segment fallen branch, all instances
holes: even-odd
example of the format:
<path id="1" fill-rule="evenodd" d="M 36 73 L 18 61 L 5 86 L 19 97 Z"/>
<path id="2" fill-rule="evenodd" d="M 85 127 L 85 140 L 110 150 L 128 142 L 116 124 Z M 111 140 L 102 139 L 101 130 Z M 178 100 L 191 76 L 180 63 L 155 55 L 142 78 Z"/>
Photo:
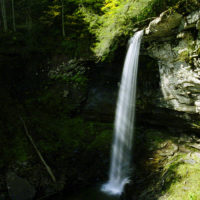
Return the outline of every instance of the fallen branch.
<path id="1" fill-rule="evenodd" d="M 40 152 L 34 142 L 30 134 L 29 133 L 26 125 L 25 122 L 21 116 L 19 117 L 23 124 L 25 131 L 26 135 L 33 146 L 41 161 L 45 167 L 51 178 L 52 178 L 53 182 L 56 182 L 56 179 L 51 169 L 47 164 Z"/>

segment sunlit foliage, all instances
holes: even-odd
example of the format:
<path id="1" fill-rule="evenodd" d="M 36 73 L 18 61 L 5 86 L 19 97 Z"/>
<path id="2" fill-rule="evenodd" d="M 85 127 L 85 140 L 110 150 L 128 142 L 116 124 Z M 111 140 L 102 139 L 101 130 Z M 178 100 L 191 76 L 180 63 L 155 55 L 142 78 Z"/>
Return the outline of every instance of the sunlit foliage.
<path id="1" fill-rule="evenodd" d="M 103 14 L 97 15 L 92 10 L 85 7 L 81 7 L 80 11 L 84 17 L 84 20 L 89 24 L 89 28 L 90 32 L 96 36 L 96 42 L 93 46 L 93 51 L 95 52 L 96 56 L 104 59 L 107 55 L 112 53 L 117 47 L 119 42 L 118 38 L 122 36 L 129 36 L 133 35 L 135 26 L 136 28 L 139 25 L 144 25 L 144 22 L 149 22 L 152 18 L 158 14 L 163 10 L 168 8 L 171 5 L 175 4 L 178 0 L 173 1 L 167 0 L 163 1 L 159 0 L 105 0 L 104 4 L 101 9 Z"/>

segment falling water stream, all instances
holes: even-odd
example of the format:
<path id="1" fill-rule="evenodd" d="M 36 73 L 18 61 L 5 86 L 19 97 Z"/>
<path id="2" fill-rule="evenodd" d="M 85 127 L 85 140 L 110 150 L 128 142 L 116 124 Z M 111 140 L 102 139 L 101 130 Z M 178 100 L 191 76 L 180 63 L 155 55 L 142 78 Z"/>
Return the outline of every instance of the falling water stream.
<path id="1" fill-rule="evenodd" d="M 107 193 L 115 195 L 120 195 L 122 192 L 125 184 L 129 182 L 130 166 L 132 145 L 134 126 L 135 111 L 136 91 L 138 65 L 140 46 L 141 40 L 143 35 L 143 31 L 139 31 L 129 40 L 129 46 L 126 57 L 124 65 L 120 87 L 118 97 L 114 127 L 114 136 L 112 148 L 111 162 L 108 182 L 102 186 L 101 190 Z"/>

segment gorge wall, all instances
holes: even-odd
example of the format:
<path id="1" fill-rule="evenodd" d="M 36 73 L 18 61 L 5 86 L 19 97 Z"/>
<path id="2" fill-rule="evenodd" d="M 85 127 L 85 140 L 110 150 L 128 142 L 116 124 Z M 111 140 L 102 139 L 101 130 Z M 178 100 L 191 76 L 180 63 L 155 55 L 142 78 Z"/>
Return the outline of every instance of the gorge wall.
<path id="1" fill-rule="evenodd" d="M 162 106 L 164 107 L 173 109 L 177 111 L 182 111 L 188 113 L 200 113 L 200 25 L 200 10 L 198 10 L 185 17 L 177 13 L 164 12 L 157 18 L 150 23 L 148 27 L 145 31 L 146 35 L 145 42 L 148 47 L 145 52 L 151 57 L 157 61 L 159 67 L 160 77 L 160 85 L 162 92 L 163 96 L 162 101 Z"/>

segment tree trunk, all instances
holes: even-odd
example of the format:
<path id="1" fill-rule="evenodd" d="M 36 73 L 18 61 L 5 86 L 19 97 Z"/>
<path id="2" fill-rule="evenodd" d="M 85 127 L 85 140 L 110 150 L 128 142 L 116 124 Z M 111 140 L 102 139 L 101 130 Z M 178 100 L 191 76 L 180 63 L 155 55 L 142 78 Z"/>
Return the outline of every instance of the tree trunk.
<path id="1" fill-rule="evenodd" d="M 27 9 L 26 14 L 27 12 L 26 17 L 27 15 L 26 20 L 26 25 L 29 32 L 31 32 L 32 28 L 32 18 L 31 13 L 32 1 L 31 0 L 27 0 Z"/>
<path id="2" fill-rule="evenodd" d="M 64 2 L 65 1 L 61 0 L 62 6 L 62 10 L 61 15 L 62 13 L 62 34 L 64 38 L 66 36 L 65 31 L 65 25 L 64 12 Z"/>
<path id="3" fill-rule="evenodd" d="M 4 32 L 7 32 L 8 28 L 7 23 L 6 10 L 5 4 L 5 0 L 1 0 L 1 6 L 2 16 L 3 22 Z"/>
<path id="4" fill-rule="evenodd" d="M 16 28 L 15 19 L 15 13 L 14 0 L 12 0 L 12 13 L 13 27 L 13 31 L 16 32 Z"/>

